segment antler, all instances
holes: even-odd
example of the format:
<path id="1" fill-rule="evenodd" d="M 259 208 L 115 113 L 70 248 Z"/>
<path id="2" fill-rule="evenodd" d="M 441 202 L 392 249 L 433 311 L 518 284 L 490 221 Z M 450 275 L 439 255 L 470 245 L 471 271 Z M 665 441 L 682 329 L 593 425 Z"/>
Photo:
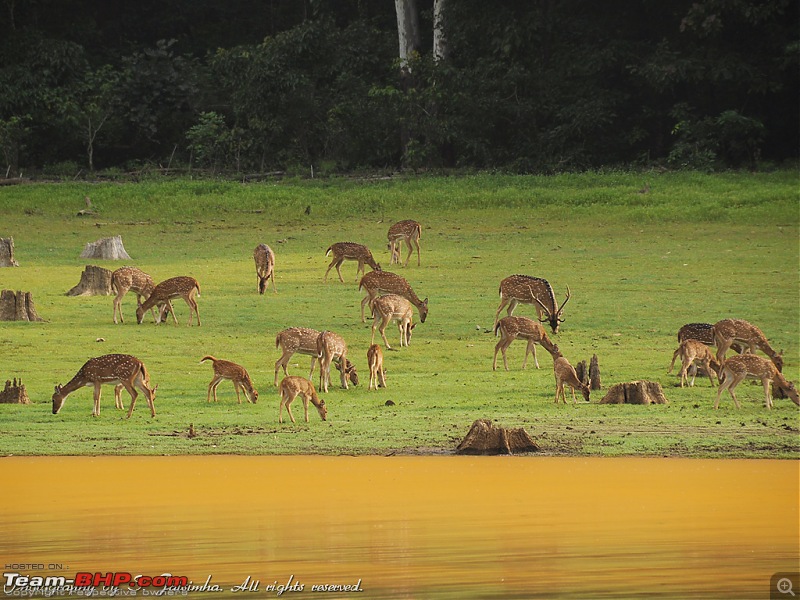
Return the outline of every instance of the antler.
<path id="1" fill-rule="evenodd" d="M 563 322 L 564 321 L 560 316 L 562 312 L 564 307 L 571 297 L 569 286 L 567 286 L 567 290 L 565 299 L 563 303 L 561 304 L 556 313 L 559 322 Z"/>
<path id="2" fill-rule="evenodd" d="M 544 310 L 548 318 L 539 318 L 539 322 L 546 322 L 550 320 L 551 314 L 550 309 L 542 303 L 534 293 L 530 285 L 527 285 L 528 288 L 532 297 Z"/>

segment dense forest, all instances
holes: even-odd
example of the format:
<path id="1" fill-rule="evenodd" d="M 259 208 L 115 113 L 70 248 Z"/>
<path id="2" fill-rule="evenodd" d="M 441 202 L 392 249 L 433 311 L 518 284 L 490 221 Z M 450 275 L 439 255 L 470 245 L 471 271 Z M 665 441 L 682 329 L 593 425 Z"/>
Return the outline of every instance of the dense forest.
<path id="1" fill-rule="evenodd" d="M 394 0 L 140 0 L 131 3 L 100 0 L 2 0 L 0 54 L 0 158 L 6 178 L 22 171 L 68 175 L 96 170 L 133 170 L 144 166 L 205 169 L 236 174 L 310 168 L 328 172 L 407 168 L 460 168 L 542 173 L 613 166 L 659 166 L 694 169 L 755 168 L 797 159 L 800 146 L 798 4 L 795 0 L 604 0 Z"/>

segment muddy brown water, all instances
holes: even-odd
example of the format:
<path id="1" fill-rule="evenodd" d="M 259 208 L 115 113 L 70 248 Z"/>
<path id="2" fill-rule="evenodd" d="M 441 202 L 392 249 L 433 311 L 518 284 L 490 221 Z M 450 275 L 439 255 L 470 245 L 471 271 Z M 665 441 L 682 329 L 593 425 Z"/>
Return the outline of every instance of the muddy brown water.
<path id="1" fill-rule="evenodd" d="M 799 470 L 797 461 L 416 456 L 374 457 L 291 456 L 287 457 L 196 456 L 192 457 L 41 457 L 0 459 L 4 501 L 0 553 L 6 572 L 72 578 L 79 572 L 185 576 L 197 587 L 218 585 L 221 592 L 192 590 L 190 598 L 271 598 L 285 585 L 285 598 L 768 598 L 772 574 L 800 569 Z M 361 591 L 312 591 L 315 585 L 357 585 Z M 128 594 L 156 591 L 121 587 Z M 230 591 L 245 582 L 252 591 Z"/>

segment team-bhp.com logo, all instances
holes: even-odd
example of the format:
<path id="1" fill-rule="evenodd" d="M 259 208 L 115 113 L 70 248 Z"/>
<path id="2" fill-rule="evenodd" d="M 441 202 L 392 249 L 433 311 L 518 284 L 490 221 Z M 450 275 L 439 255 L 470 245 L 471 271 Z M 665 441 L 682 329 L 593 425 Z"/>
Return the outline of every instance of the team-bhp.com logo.
<path id="1" fill-rule="evenodd" d="M 4 580 L 3 590 L 6 595 L 20 595 L 20 592 L 34 593 L 38 591 L 42 593 L 68 593 L 99 588 L 117 590 L 122 586 L 130 588 L 178 590 L 187 588 L 189 581 L 187 577 L 177 576 L 166 574 L 154 576 L 136 575 L 126 572 L 93 573 L 87 572 L 77 572 L 73 578 L 68 578 L 61 576 L 29 576 L 13 572 L 7 572 L 3 574 Z"/>

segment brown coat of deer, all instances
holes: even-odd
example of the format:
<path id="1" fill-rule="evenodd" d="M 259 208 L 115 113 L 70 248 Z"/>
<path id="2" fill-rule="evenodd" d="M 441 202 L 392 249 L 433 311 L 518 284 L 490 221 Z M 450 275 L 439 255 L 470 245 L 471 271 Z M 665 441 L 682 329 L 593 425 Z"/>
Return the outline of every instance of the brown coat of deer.
<path id="1" fill-rule="evenodd" d="M 679 330 L 677 335 L 679 344 L 688 339 L 697 340 L 709 346 L 715 346 L 713 324 L 707 323 L 689 323 L 682 326 Z M 744 349 L 742 346 L 734 342 L 731 346 L 731 349 L 738 353 L 742 353 Z"/>
<path id="2" fill-rule="evenodd" d="M 379 345 L 375 344 L 371 344 L 367 352 L 367 360 L 370 373 L 370 377 L 368 390 L 377 389 L 380 387 L 386 388 L 385 373 L 383 367 L 383 354 Z"/>
<path id="3" fill-rule="evenodd" d="M 746 378 L 761 379 L 764 388 L 765 402 L 768 409 L 772 408 L 771 384 L 779 387 L 796 405 L 800 405 L 800 397 L 794 383 L 788 381 L 770 360 L 749 353 L 745 353 L 726 360 L 722 367 L 720 377 L 721 382 L 717 394 L 714 409 L 718 408 L 723 391 L 727 389 L 730 394 L 737 409 L 741 408 L 734 392 L 735 388 Z"/>
<path id="4" fill-rule="evenodd" d="M 400 334 L 400 347 L 408 346 L 414 329 L 412 304 L 403 297 L 395 294 L 388 294 L 374 299 L 370 304 L 374 318 L 372 328 L 371 345 L 374 341 L 375 331 L 377 327 L 388 351 L 392 349 L 385 335 L 386 326 L 393 320 L 397 320 L 398 327 Z"/>
<path id="5" fill-rule="evenodd" d="M 348 389 L 348 378 L 352 381 L 354 385 L 358 385 L 358 379 L 355 366 L 347 358 L 347 345 L 343 338 L 337 334 L 326 330 L 321 333 L 317 340 L 317 356 L 320 361 L 320 381 L 319 390 L 327 393 L 330 382 L 330 369 L 332 362 L 340 372 L 340 381 L 343 388 Z"/>
<path id="6" fill-rule="evenodd" d="M 145 311 L 154 306 L 163 303 L 166 307 L 157 315 L 156 324 L 160 323 L 167 311 L 172 312 L 174 321 L 177 325 L 177 320 L 170 300 L 182 297 L 190 308 L 189 326 L 192 326 L 192 318 L 196 313 L 197 319 L 197 325 L 201 326 L 198 307 L 195 297 L 200 295 L 200 286 L 196 279 L 186 276 L 178 276 L 164 281 L 155 286 L 150 296 L 137 309 L 137 322 L 141 325 Z"/>
<path id="7" fill-rule="evenodd" d="M 61 409 L 66 398 L 72 393 L 82 387 L 94 386 L 94 402 L 92 416 L 100 416 L 100 401 L 102 384 L 120 384 L 131 394 L 131 402 L 127 417 L 131 417 L 138 394 L 135 388 L 139 388 L 144 394 L 151 412 L 151 416 L 155 417 L 155 410 L 154 403 L 157 387 L 150 388 L 149 374 L 144 364 L 135 356 L 120 354 L 111 354 L 89 359 L 78 371 L 74 377 L 64 386 L 56 385 L 52 399 L 53 404 L 52 411 L 56 415 Z M 121 406 L 121 398 L 118 405 Z"/>
<path id="8" fill-rule="evenodd" d="M 391 255 L 390 264 L 400 264 L 402 243 L 405 242 L 408 249 L 408 255 L 403 266 L 407 266 L 415 246 L 418 257 L 418 266 L 420 266 L 420 249 L 421 225 L 417 221 L 411 220 L 403 220 L 392 225 L 389 229 L 387 235 L 389 243 L 388 246 Z"/>
<path id="9" fill-rule="evenodd" d="M 142 298 L 147 299 L 155 286 L 155 284 L 151 276 L 137 268 L 133 267 L 121 267 L 112 272 L 111 279 L 111 287 L 116 295 L 113 301 L 113 320 L 116 325 L 118 313 L 120 322 L 124 323 L 121 307 L 121 303 L 123 298 L 129 291 L 133 291 L 136 295 L 137 299 L 137 306 L 141 305 Z M 151 311 L 155 320 L 155 315 L 151 306 Z"/>
<path id="10" fill-rule="evenodd" d="M 370 266 L 373 270 L 380 271 L 381 267 L 374 259 L 370 250 L 364 245 L 352 242 L 339 242 L 331 245 L 326 252 L 326 256 L 333 254 L 333 258 L 326 271 L 324 277 L 324 282 L 327 281 L 328 273 L 334 266 L 341 282 L 344 283 L 340 270 L 341 266 L 345 260 L 354 260 L 358 262 L 356 274 L 356 283 L 359 279 L 359 273 L 363 276 L 365 272 L 365 264 Z"/>
<path id="11" fill-rule="evenodd" d="M 511 275 L 501 281 L 499 291 L 501 302 L 496 312 L 494 325 L 496 326 L 501 312 L 504 307 L 508 306 L 507 315 L 512 316 L 517 304 L 533 304 L 536 309 L 539 322 L 548 322 L 553 332 L 558 333 L 559 326 L 564 320 L 562 316 L 564 307 L 571 297 L 569 286 L 567 290 L 565 300 L 560 306 L 557 305 L 552 287 L 545 279 L 523 275 Z"/>
<path id="12" fill-rule="evenodd" d="M 719 374 L 720 370 L 720 365 L 707 345 L 698 340 L 689 338 L 683 341 L 674 352 L 668 373 L 672 372 L 675 361 L 679 356 L 681 358 L 680 381 L 680 386 L 684 387 L 688 378 L 687 374 L 691 366 L 702 365 L 709 378 L 712 386 L 715 384 L 711 374 L 712 372 Z M 693 388 L 696 375 L 696 367 L 692 373 L 689 386 Z"/>
<path id="13" fill-rule="evenodd" d="M 288 376 L 288 372 L 287 368 L 291 356 L 296 353 L 306 355 L 311 357 L 311 368 L 308 379 L 312 378 L 314 369 L 317 361 L 317 339 L 322 332 L 314 329 L 298 327 L 292 327 L 279 332 L 276 337 L 275 343 L 275 347 L 282 349 L 282 355 L 275 364 L 275 370 L 274 385 L 278 387 L 278 374 L 281 367 L 283 368 L 284 376 Z"/>
<path id="14" fill-rule="evenodd" d="M 213 377 L 208 387 L 207 403 L 211 401 L 211 396 L 213 391 L 214 402 L 217 402 L 217 386 L 225 379 L 231 380 L 235 389 L 238 403 L 241 404 L 239 390 L 241 389 L 249 403 L 256 403 L 258 398 L 258 394 L 248 373 L 245 368 L 233 362 L 216 358 L 210 355 L 206 355 L 200 361 L 201 363 L 208 360 L 212 361 L 213 369 Z"/>
<path id="15" fill-rule="evenodd" d="M 557 405 L 561 396 L 565 404 L 567 403 L 565 391 L 565 384 L 571 388 L 573 399 L 573 404 L 577 403 L 575 392 L 576 388 L 580 390 L 586 403 L 590 401 L 590 389 L 587 385 L 580 381 L 574 368 L 567 359 L 558 353 L 554 355 L 554 373 L 556 385 L 556 391 L 555 402 Z"/>
<path id="16" fill-rule="evenodd" d="M 274 276 L 275 264 L 275 254 L 268 245 L 262 243 L 256 246 L 253 254 L 257 277 L 257 285 L 259 294 L 263 294 L 266 290 L 269 280 L 271 280 L 274 292 L 277 293 Z"/>
<path id="17" fill-rule="evenodd" d="M 365 305 L 372 302 L 382 294 L 395 294 L 403 297 L 416 306 L 420 314 L 420 321 L 424 323 L 428 313 L 428 299 L 421 301 L 409 284 L 403 277 L 387 271 L 373 271 L 363 276 L 359 284 L 359 290 L 363 289 L 368 293 L 361 302 L 361 320 L 365 323 Z"/>
<path id="18" fill-rule="evenodd" d="M 744 320 L 738 319 L 724 319 L 714 324 L 713 328 L 715 344 L 717 348 L 716 358 L 719 363 L 724 365 L 726 352 L 736 341 L 752 353 L 759 349 L 769 356 L 779 372 L 782 371 L 783 365 L 782 353 L 778 353 L 771 347 L 766 338 L 759 328 Z"/>
<path id="19" fill-rule="evenodd" d="M 528 354 L 532 353 L 536 368 L 540 368 L 537 359 L 535 345 L 539 344 L 552 354 L 558 353 L 558 347 L 548 337 L 542 324 L 526 317 L 518 316 L 507 316 L 499 320 L 494 328 L 495 337 L 500 332 L 500 340 L 495 347 L 493 361 L 493 370 L 497 369 L 497 355 L 499 350 L 502 354 L 503 362 L 506 371 L 509 371 L 506 356 L 506 350 L 515 339 L 520 338 L 527 340 L 527 345 L 522 366 L 525 370 Z"/>
<path id="20" fill-rule="evenodd" d="M 309 422 L 308 405 L 310 401 L 316 407 L 322 420 L 327 421 L 327 407 L 324 400 L 320 399 L 312 383 L 304 378 L 296 376 L 287 376 L 281 382 L 279 388 L 280 397 L 279 414 L 279 423 L 283 423 L 282 411 L 285 406 L 292 423 L 296 423 L 289 406 L 299 394 L 303 402 L 305 422 Z"/>

